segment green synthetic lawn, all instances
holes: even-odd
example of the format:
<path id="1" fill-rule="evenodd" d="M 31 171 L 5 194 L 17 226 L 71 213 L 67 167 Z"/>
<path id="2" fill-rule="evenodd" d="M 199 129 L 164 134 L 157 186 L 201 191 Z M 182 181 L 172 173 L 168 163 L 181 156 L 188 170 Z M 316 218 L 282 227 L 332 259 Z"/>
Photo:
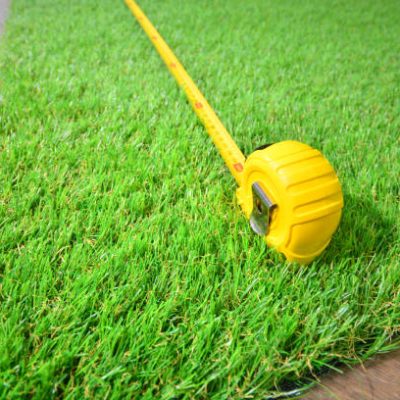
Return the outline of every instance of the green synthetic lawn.
<path id="1" fill-rule="evenodd" d="M 262 239 L 253 235 L 235 200 L 233 180 L 184 97 L 123 2 L 112 0 L 13 0 L 1 45 L 0 96 L 0 397 L 5 398 L 136 398 L 191 399 L 263 398 L 293 391 L 308 384 L 319 373 L 397 346 L 400 327 L 399 195 L 400 157 L 400 48 L 399 1 L 368 1 L 210 0 L 142 0 L 140 4 L 192 75 L 246 154 L 260 145 L 286 139 L 301 140 L 321 150 L 334 166 L 343 185 L 345 207 L 342 222 L 328 250 L 309 267 L 288 264 L 266 247 Z"/>

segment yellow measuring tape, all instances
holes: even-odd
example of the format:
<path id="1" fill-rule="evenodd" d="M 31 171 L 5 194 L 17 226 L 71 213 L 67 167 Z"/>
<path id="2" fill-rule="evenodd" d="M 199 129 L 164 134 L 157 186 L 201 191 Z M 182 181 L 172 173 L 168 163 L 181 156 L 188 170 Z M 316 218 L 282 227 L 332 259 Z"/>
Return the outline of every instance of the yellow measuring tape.
<path id="1" fill-rule="evenodd" d="M 340 221 L 343 198 L 339 181 L 333 168 L 320 152 L 305 144 L 294 141 L 283 141 L 254 152 L 246 159 L 216 114 L 177 58 L 156 29 L 134 0 L 124 0 L 149 38 L 172 74 L 185 92 L 191 105 L 206 129 L 238 184 L 237 195 L 238 201 L 250 223 L 253 230 L 258 234 L 264 236 L 268 245 L 284 254 L 289 261 L 295 261 L 306 264 L 310 262 L 326 248 Z"/>

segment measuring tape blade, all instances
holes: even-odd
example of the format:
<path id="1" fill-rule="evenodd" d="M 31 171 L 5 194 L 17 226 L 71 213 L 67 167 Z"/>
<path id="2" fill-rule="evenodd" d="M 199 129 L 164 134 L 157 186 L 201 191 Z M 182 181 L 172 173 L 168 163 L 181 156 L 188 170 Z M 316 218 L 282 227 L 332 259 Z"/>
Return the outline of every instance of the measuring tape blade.
<path id="1" fill-rule="evenodd" d="M 230 171 L 240 186 L 241 178 L 244 167 L 245 157 L 232 138 L 212 108 L 186 71 L 183 66 L 162 37 L 138 5 L 134 0 L 125 0 L 127 5 L 151 41 L 169 70 L 186 94 L 189 101 L 214 143 Z"/>

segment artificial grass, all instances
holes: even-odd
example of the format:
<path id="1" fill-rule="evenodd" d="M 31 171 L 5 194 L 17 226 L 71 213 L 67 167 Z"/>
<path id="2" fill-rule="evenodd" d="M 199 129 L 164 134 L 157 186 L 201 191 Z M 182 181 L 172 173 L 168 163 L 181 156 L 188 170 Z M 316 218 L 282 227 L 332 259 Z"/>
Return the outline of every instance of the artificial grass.
<path id="1" fill-rule="evenodd" d="M 118 1 L 38 0 L 29 2 L 14 0 L 1 43 L 0 296 L 0 392 L 2 398 L 249 398 L 272 397 L 299 388 L 327 367 L 364 358 L 395 346 L 400 326 L 399 289 L 399 104 L 399 1 L 321 1 L 223 0 L 174 2 L 143 0 L 139 3 L 175 51 L 247 155 L 258 145 L 291 138 L 301 140 L 321 150 L 334 166 L 344 187 L 345 205 L 342 223 L 326 253 L 308 267 L 286 263 L 253 235 L 234 199 L 234 182 L 182 94 L 124 4 Z"/>

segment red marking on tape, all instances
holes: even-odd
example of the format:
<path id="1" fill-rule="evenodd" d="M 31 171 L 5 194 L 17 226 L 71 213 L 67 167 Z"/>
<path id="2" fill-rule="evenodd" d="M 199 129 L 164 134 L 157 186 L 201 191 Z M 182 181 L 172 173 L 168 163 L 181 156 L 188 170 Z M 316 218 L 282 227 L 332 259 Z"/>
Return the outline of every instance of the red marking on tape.
<path id="1" fill-rule="evenodd" d="M 197 109 L 201 109 L 203 106 L 204 105 L 200 102 L 196 102 L 195 105 L 195 106 Z"/>
<path id="2" fill-rule="evenodd" d="M 234 164 L 234 169 L 238 172 L 242 172 L 243 170 L 243 165 L 241 163 L 238 163 Z"/>
<path id="3" fill-rule="evenodd" d="M 157 36 L 153 35 L 152 38 L 153 40 L 157 40 Z"/>
<path id="4" fill-rule="evenodd" d="M 174 63 L 170 63 L 170 67 L 175 68 L 176 66 L 176 64 Z"/>

